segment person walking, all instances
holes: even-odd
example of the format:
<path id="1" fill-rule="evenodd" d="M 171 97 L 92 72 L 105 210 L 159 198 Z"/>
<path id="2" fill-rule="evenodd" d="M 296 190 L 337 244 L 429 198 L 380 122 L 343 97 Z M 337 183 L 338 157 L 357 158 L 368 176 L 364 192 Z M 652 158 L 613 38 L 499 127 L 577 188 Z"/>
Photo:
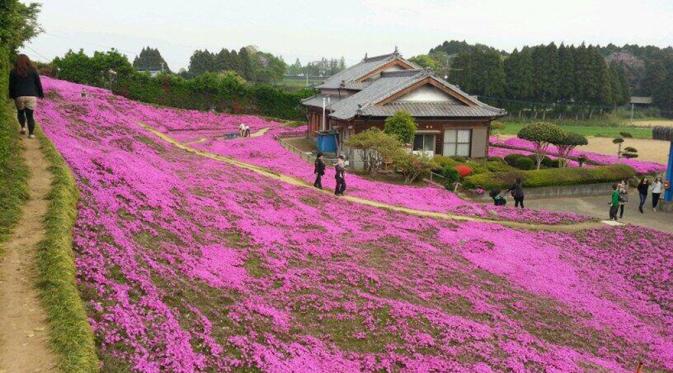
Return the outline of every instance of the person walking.
<path id="1" fill-rule="evenodd" d="M 314 165 L 314 173 L 316 176 L 315 183 L 314 181 L 314 186 L 319 189 L 322 189 L 322 184 L 321 180 L 323 175 L 325 174 L 325 170 L 326 166 L 323 160 L 323 153 L 318 151 L 317 156 Z"/>
<path id="2" fill-rule="evenodd" d="M 625 208 L 625 204 L 628 203 L 628 184 L 626 180 L 623 180 L 619 185 L 618 191 L 619 193 L 619 219 L 623 219 L 624 212 Z"/>
<path id="3" fill-rule="evenodd" d="M 35 123 L 34 116 L 34 111 L 36 108 L 37 98 L 44 98 L 43 90 L 39 74 L 26 54 L 19 54 L 16 59 L 14 66 L 9 75 L 9 97 L 14 100 L 17 111 L 17 118 L 21 127 L 20 134 L 25 134 L 26 122 L 28 125 L 28 138 L 34 138 Z"/>
<path id="4" fill-rule="evenodd" d="M 640 201 L 639 206 L 639 210 L 641 214 L 644 213 L 643 206 L 645 205 L 650 185 L 649 180 L 644 177 L 642 177 L 639 183 L 637 188 L 639 193 Z"/>
<path id="5" fill-rule="evenodd" d="M 619 197 L 618 184 L 614 183 L 612 187 L 613 191 L 612 190 L 611 198 L 609 214 L 610 220 L 616 221 L 617 219 L 617 215 L 619 207 Z"/>
<path id="6" fill-rule="evenodd" d="M 524 193 L 522 184 L 522 180 L 521 178 L 517 178 L 515 184 L 507 190 L 512 193 L 511 194 L 514 199 L 515 203 L 515 207 L 520 207 L 522 210 L 524 207 Z"/>
<path id="7" fill-rule="evenodd" d="M 336 170 L 335 176 L 336 180 L 335 195 L 343 195 L 346 188 L 345 177 L 345 167 L 344 156 L 340 155 L 335 166 L 335 172 Z"/>
<path id="8" fill-rule="evenodd" d="M 652 203 L 653 211 L 656 211 L 661 194 L 663 191 L 663 183 L 661 177 L 656 177 L 652 185 Z"/>

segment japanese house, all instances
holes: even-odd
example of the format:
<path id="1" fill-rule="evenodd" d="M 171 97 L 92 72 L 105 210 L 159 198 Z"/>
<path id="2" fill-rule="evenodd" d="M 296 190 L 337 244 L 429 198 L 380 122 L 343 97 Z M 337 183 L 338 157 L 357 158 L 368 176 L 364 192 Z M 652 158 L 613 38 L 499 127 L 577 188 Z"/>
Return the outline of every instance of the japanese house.
<path id="1" fill-rule="evenodd" d="M 343 143 L 349 136 L 373 127 L 383 129 L 385 119 L 402 110 L 408 112 L 414 117 L 418 127 L 413 146 L 413 150 L 427 153 L 478 158 L 487 156 L 490 125 L 493 120 L 506 114 L 504 110 L 490 106 L 460 90 L 457 86 L 450 84 L 432 73 L 403 58 L 397 51 L 391 54 L 373 57 L 366 57 L 359 63 L 330 77 L 318 86 L 319 94 L 301 101 L 307 110 L 309 136 L 315 136 L 320 130 L 333 130 L 337 132 L 339 142 Z"/>

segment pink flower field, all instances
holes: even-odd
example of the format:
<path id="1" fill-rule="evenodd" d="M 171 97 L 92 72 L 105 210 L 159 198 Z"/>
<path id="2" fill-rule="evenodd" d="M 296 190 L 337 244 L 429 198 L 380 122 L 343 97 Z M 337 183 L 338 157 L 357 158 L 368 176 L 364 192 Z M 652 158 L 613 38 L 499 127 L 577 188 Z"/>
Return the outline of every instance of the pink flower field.
<path id="1" fill-rule="evenodd" d="M 618 158 L 617 156 L 603 154 L 581 150 L 581 146 L 570 152 L 570 157 L 575 158 L 584 155 L 588 161 L 598 165 L 603 165 L 624 164 L 630 166 L 639 174 L 658 173 L 662 173 L 666 171 L 666 166 L 655 162 L 644 161 L 635 159 Z M 499 139 L 495 136 L 491 136 L 489 140 L 490 144 L 494 146 L 498 149 L 506 148 L 533 152 L 534 148 L 534 144 L 528 141 L 514 137 L 505 140 Z M 547 152 L 549 156 L 553 157 L 558 155 L 558 150 L 555 146 L 550 145 Z M 491 149 L 488 154 L 491 155 Z"/>
<path id="2" fill-rule="evenodd" d="M 144 122 L 191 146 L 310 180 L 313 168 L 279 146 L 273 136 L 288 129 L 279 124 L 251 116 L 241 117 L 153 107 L 117 97 L 104 90 L 87 87 L 88 97 L 79 96 L 83 86 L 44 78 L 47 96 L 38 112 L 40 125 L 72 168 L 82 194 L 74 237 L 78 283 L 96 336 L 104 372 L 167 372 L 257 371 L 274 372 L 407 372 L 592 371 L 629 372 L 642 360 L 647 370 L 673 371 L 673 235 L 632 226 L 599 228 L 568 233 L 511 229 L 494 222 L 465 222 L 428 218 L 366 206 L 262 176 L 233 165 L 189 153 L 167 143 L 139 125 Z M 539 212 L 492 211 L 438 188 L 387 185 L 348 175 L 348 194 L 421 210 L 445 211 L 510 220 L 552 224 L 586 220 L 582 217 Z M 252 139 L 223 140 L 220 134 L 235 131 L 243 120 L 254 132 L 269 127 L 269 133 Z M 333 186 L 333 173 L 325 176 L 327 187 Z"/>

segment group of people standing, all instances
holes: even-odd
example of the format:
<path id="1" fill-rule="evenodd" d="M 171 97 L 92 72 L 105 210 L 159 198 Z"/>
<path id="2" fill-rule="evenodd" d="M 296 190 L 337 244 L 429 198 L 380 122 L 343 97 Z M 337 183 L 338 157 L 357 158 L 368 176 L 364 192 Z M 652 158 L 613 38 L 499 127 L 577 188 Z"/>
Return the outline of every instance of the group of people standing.
<path id="1" fill-rule="evenodd" d="M 642 177 L 637 187 L 638 194 L 640 199 L 638 208 L 641 214 L 644 213 L 644 208 L 649 192 L 652 196 L 652 209 L 656 212 L 661 195 L 664 190 L 664 185 L 661 177 L 656 177 L 652 183 L 648 178 Z M 624 215 L 625 206 L 629 201 L 628 184 L 627 180 L 623 180 L 622 182 L 613 184 L 611 197 L 609 214 L 610 220 L 615 220 L 622 219 Z"/>
<path id="2" fill-rule="evenodd" d="M 17 111 L 17 118 L 20 125 L 20 134 L 26 134 L 26 123 L 28 128 L 28 138 L 34 138 L 35 124 L 34 113 L 37 103 L 37 98 L 44 98 L 44 95 L 39 73 L 30 60 L 26 55 L 22 54 L 17 57 L 9 76 L 9 95 L 10 99 L 14 100 Z"/>
<path id="3" fill-rule="evenodd" d="M 335 192 L 336 196 L 343 195 L 346 189 L 345 174 L 345 159 L 341 154 L 337 159 L 335 167 L 335 177 L 336 181 Z M 314 184 L 315 188 L 322 189 L 322 178 L 325 173 L 326 165 L 323 159 L 324 154 L 320 151 L 317 155 L 314 165 L 314 173 L 316 177 Z"/>

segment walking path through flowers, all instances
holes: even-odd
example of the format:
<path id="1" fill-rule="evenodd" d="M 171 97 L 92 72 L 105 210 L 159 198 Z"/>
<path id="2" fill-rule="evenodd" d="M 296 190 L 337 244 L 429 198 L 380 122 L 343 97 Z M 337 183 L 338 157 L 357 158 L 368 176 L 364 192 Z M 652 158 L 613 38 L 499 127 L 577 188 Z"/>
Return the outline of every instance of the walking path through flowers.
<path id="1" fill-rule="evenodd" d="M 392 210 L 422 217 L 429 217 L 462 221 L 467 221 L 495 223 L 514 228 L 537 230 L 565 232 L 573 232 L 600 227 L 602 223 L 592 221 L 570 224 L 535 224 L 504 220 L 497 221 L 469 216 L 408 208 L 371 200 L 359 197 L 351 196 L 338 197 L 349 201 L 364 205 Z M 292 185 L 314 189 L 315 187 L 302 179 L 282 174 L 262 167 L 210 152 L 196 149 L 186 144 L 180 142 L 174 138 L 144 123 L 141 123 L 142 127 L 154 134 L 163 140 L 185 151 L 204 157 L 228 163 L 286 183 Z M 316 190 L 316 192 L 331 194 L 330 190 Z M 267 131 L 261 130 L 262 133 Z"/>
<path id="2" fill-rule="evenodd" d="M 31 176 L 28 183 L 30 194 L 30 198 L 23 207 L 22 216 L 12 236 L 5 247 L 5 252 L 0 261 L 0 326 L 0 372 L 46 372 L 54 370 L 56 358 L 48 346 L 48 335 L 45 313 L 40 304 L 37 290 L 34 286 L 36 266 L 35 259 L 38 244 L 43 240 L 45 234 L 42 222 L 48 206 L 46 198 L 50 190 L 51 176 L 47 163 L 36 140 L 25 141 L 26 150 L 24 154 Z"/>

